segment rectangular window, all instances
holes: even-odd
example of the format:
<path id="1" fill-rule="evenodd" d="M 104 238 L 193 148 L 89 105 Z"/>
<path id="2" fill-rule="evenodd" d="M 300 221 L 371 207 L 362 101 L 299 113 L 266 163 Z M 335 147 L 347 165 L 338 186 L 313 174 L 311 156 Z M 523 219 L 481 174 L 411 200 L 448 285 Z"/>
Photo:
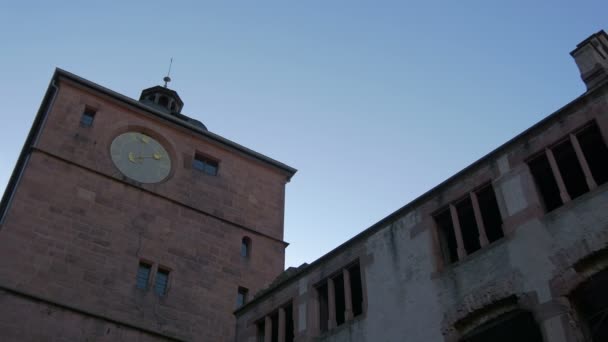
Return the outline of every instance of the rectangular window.
<path id="1" fill-rule="evenodd" d="M 147 289 L 149 279 L 151 271 L 152 266 L 149 264 L 144 262 L 140 262 L 139 265 L 136 278 L 136 287 L 140 289 Z"/>
<path id="2" fill-rule="evenodd" d="M 265 342 L 265 322 L 263 318 L 261 321 L 257 323 L 257 342 Z"/>
<path id="3" fill-rule="evenodd" d="M 481 247 L 479 237 L 479 232 L 474 212 L 471 198 L 468 196 L 464 199 L 456 204 L 456 208 L 458 216 L 458 221 L 460 225 L 464 247 L 467 253 L 470 254 L 480 249 Z"/>
<path id="4" fill-rule="evenodd" d="M 293 307 L 292 303 L 289 303 L 285 308 L 285 342 L 293 342 L 294 340 L 294 328 L 293 311 Z"/>
<path id="5" fill-rule="evenodd" d="M 573 146 L 570 140 L 566 140 L 552 149 L 559 171 L 566 187 L 566 189 L 571 198 L 574 199 L 589 191 L 589 188 L 586 182 L 584 173 L 578 160 Z"/>
<path id="6" fill-rule="evenodd" d="M 592 175 L 598 186 L 608 182 L 608 149 L 599 129 L 599 128 L 595 123 L 576 134 L 576 135 Z"/>
<path id="7" fill-rule="evenodd" d="M 502 219 L 494 191 L 492 185 L 489 185 L 484 187 L 476 192 L 479 204 L 479 208 L 481 213 L 486 235 L 490 243 L 502 238 L 504 235 L 502 228 Z"/>
<path id="8" fill-rule="evenodd" d="M 237 308 L 239 308 L 245 304 L 247 300 L 248 289 L 246 288 L 240 287 L 238 288 L 237 297 Z"/>
<path id="9" fill-rule="evenodd" d="M 354 317 L 361 315 L 363 312 L 363 295 L 362 282 L 360 268 L 358 263 L 353 266 L 351 266 L 348 270 L 350 276 L 351 288 L 353 312 Z"/>
<path id="10" fill-rule="evenodd" d="M 218 172 L 219 162 L 203 155 L 198 153 L 196 153 L 192 164 L 193 168 L 209 175 L 216 176 Z"/>
<path id="11" fill-rule="evenodd" d="M 343 274 L 341 273 L 333 279 L 335 295 L 334 296 L 335 300 L 336 320 L 336 325 L 338 326 L 344 323 L 346 319 L 345 318 L 345 302 L 344 281 Z"/>
<path id="12" fill-rule="evenodd" d="M 278 312 L 276 312 L 271 315 L 271 323 L 272 327 L 271 332 L 271 342 L 279 342 L 278 340 L 279 326 L 279 321 Z"/>
<path id="13" fill-rule="evenodd" d="M 436 224 L 438 228 L 438 234 L 440 245 L 443 255 L 447 264 L 459 261 L 458 260 L 457 244 L 456 237 L 454 227 L 452 223 L 451 215 L 449 207 L 438 214 L 434 217 Z"/>
<path id="14" fill-rule="evenodd" d="M 155 293 L 160 296 L 164 296 L 167 293 L 169 276 L 169 271 L 164 269 L 159 268 L 157 271 L 155 279 Z"/>
<path id="15" fill-rule="evenodd" d="M 557 208 L 563 204 L 557 183 L 546 155 L 543 151 L 541 155 L 531 160 L 528 164 L 529 167 L 536 184 L 544 205 L 546 211 L 548 212 Z"/>
<path id="16" fill-rule="evenodd" d="M 96 111 L 92 109 L 87 107 L 81 115 L 80 124 L 83 127 L 91 127 L 94 121 L 94 116 L 95 118 Z"/>
<path id="17" fill-rule="evenodd" d="M 327 283 L 325 283 L 317 288 L 317 293 L 319 305 L 320 331 L 324 332 L 328 330 L 329 311 L 328 298 L 328 288 Z"/>

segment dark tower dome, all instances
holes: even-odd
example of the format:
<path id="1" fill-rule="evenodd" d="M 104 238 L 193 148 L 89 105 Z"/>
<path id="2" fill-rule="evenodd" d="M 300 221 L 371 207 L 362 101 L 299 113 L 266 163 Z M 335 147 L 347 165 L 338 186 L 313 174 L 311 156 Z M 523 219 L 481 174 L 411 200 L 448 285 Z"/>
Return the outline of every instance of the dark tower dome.
<path id="1" fill-rule="evenodd" d="M 139 101 L 155 108 L 171 114 L 178 114 L 182 111 L 183 103 L 176 91 L 170 89 L 165 86 L 156 86 L 142 90 Z"/>

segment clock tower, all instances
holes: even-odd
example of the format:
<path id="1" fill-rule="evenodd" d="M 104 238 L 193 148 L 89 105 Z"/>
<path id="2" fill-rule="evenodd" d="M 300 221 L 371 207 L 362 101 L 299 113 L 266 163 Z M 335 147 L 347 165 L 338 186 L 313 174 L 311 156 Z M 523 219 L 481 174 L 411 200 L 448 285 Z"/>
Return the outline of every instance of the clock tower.
<path id="1" fill-rule="evenodd" d="M 203 123 L 182 113 L 184 104 L 178 93 L 164 85 L 143 90 L 138 101 L 62 70 L 56 69 L 0 204 L 0 331 L 3 341 L 82 340 L 127 341 L 234 341 L 234 310 L 271 282 L 284 268 L 283 222 L 285 185 L 297 170 L 211 132 Z"/>

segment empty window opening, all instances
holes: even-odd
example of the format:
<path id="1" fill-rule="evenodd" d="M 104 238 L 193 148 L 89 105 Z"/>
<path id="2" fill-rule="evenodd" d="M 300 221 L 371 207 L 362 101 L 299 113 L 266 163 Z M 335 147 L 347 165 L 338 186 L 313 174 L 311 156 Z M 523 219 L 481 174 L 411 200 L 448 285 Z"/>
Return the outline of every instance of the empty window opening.
<path id="1" fill-rule="evenodd" d="M 336 321 L 337 327 L 345 322 L 345 310 L 346 308 L 345 303 L 344 280 L 343 275 L 341 274 L 334 278 L 333 278 L 335 293 L 335 301 Z"/>
<path id="2" fill-rule="evenodd" d="M 279 322 L 278 316 L 278 312 L 276 312 L 271 315 L 271 323 L 272 327 L 271 332 L 271 342 L 278 342 Z"/>
<path id="3" fill-rule="evenodd" d="M 173 111 L 175 110 L 175 104 L 173 101 L 170 106 L 170 110 Z"/>
<path id="4" fill-rule="evenodd" d="M 168 105 L 169 99 L 165 96 L 161 96 L 159 99 L 158 104 L 164 107 L 168 107 Z"/>
<path id="5" fill-rule="evenodd" d="M 81 115 L 80 124 L 83 127 L 91 127 L 94 121 L 96 111 L 92 109 L 87 107 Z"/>
<path id="6" fill-rule="evenodd" d="M 294 329 L 293 310 L 293 306 L 290 302 L 285 308 L 285 342 L 293 342 L 294 340 Z"/>
<path id="7" fill-rule="evenodd" d="M 149 97 L 148 95 L 148 100 L 153 101 L 154 103 L 155 99 L 155 95 L 150 95 Z"/>
<path id="8" fill-rule="evenodd" d="M 452 222 L 451 216 L 449 208 L 440 213 L 434 217 L 438 228 L 438 234 L 441 250 L 446 262 L 449 263 L 458 262 L 457 244 L 454 228 Z"/>
<path id="9" fill-rule="evenodd" d="M 593 124 L 576 135 L 578 140 L 595 182 L 599 185 L 606 183 L 608 180 L 608 149 L 597 125 Z"/>
<path id="10" fill-rule="evenodd" d="M 257 323 L 257 342 L 265 342 L 265 322 L 266 321 L 262 320 L 261 321 Z"/>
<path id="11" fill-rule="evenodd" d="M 502 228 L 502 219 L 494 191 L 492 186 L 488 185 L 480 190 L 476 193 L 482 218 L 487 238 L 490 243 L 503 237 L 504 235 Z"/>
<path id="12" fill-rule="evenodd" d="M 237 308 L 239 308 L 244 305 L 247 301 L 248 288 L 240 287 L 238 288 L 237 297 Z"/>
<path id="13" fill-rule="evenodd" d="M 136 278 L 136 287 L 140 289 L 147 289 L 149 279 L 151 271 L 152 266 L 149 264 L 144 262 L 140 262 L 139 265 Z"/>
<path id="14" fill-rule="evenodd" d="M 251 250 L 251 240 L 249 237 L 245 237 L 242 239 L 241 248 L 241 256 L 245 258 L 247 258 L 250 256 Z"/>
<path id="15" fill-rule="evenodd" d="M 327 283 L 325 283 L 318 287 L 317 291 L 319 306 L 319 314 L 320 322 L 319 326 L 322 333 L 328 330 L 329 311 L 328 302 L 328 288 Z"/>
<path id="16" fill-rule="evenodd" d="M 362 282 L 360 268 L 359 264 L 354 264 L 356 265 L 350 267 L 348 270 L 350 278 L 351 286 L 353 316 L 357 316 L 362 314 L 363 310 L 363 295 Z"/>
<path id="17" fill-rule="evenodd" d="M 551 211 L 562 205 L 563 203 L 561 199 L 558 186 L 545 153 L 542 153 L 541 155 L 535 158 L 528 163 L 531 172 L 536 184 L 544 205 L 547 212 Z"/>
<path id="18" fill-rule="evenodd" d="M 193 162 L 193 168 L 205 173 L 213 176 L 217 175 L 218 169 L 218 161 L 211 159 L 201 154 L 196 153 Z"/>
<path id="19" fill-rule="evenodd" d="M 608 287 L 608 268 L 596 274 L 580 286 L 574 292 L 572 297 L 576 309 L 584 324 L 584 332 L 588 341 L 599 342 L 608 341 L 608 293 L 606 290 Z"/>
<path id="20" fill-rule="evenodd" d="M 460 342 L 485 342 L 489 341 L 496 342 L 510 342 L 515 341 L 538 342 L 543 342 L 541 331 L 532 314 L 526 311 L 516 310 L 516 311 L 505 314 L 478 327 L 466 335 Z"/>
<path id="21" fill-rule="evenodd" d="M 561 175 L 566 187 L 568 193 L 572 199 L 576 198 L 589 191 L 589 189 L 585 179 L 585 176 L 578 160 L 574 149 L 569 139 L 552 149 L 556 161 Z"/>
<path id="22" fill-rule="evenodd" d="M 456 206 L 465 250 L 469 254 L 473 253 L 481 248 L 479 238 L 479 231 L 477 226 L 473 208 L 471 199 L 468 195 L 467 198 L 457 203 Z"/>
<path id="23" fill-rule="evenodd" d="M 157 271 L 155 279 L 155 293 L 160 296 L 164 296 L 167 292 L 169 276 L 169 271 L 165 269 L 159 268 Z"/>

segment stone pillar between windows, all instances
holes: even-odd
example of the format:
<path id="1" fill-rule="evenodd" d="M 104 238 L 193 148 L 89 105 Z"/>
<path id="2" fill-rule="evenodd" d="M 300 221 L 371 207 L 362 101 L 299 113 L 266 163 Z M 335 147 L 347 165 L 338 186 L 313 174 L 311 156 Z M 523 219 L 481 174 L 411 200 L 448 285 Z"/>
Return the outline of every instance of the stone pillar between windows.
<path id="1" fill-rule="evenodd" d="M 350 274 L 347 268 L 343 269 L 344 288 L 345 304 L 345 321 L 349 321 L 353 319 L 353 310 L 351 290 L 351 287 Z"/>
<path id="2" fill-rule="evenodd" d="M 265 318 L 264 333 L 264 342 L 272 342 L 272 320 L 270 316 L 266 316 Z"/>
<path id="3" fill-rule="evenodd" d="M 479 205 L 477 196 L 475 192 L 471 192 L 470 195 L 477 227 L 478 228 L 479 238 L 481 248 L 486 247 L 489 243 L 486 233 L 485 226 Z"/>
<path id="4" fill-rule="evenodd" d="M 328 330 L 335 328 L 337 326 L 336 317 L 335 294 L 335 284 L 332 278 L 328 278 L 328 283 Z"/>
<path id="5" fill-rule="evenodd" d="M 564 204 L 570 201 L 571 199 L 568 193 L 564 182 L 560 172 L 557 165 L 554 155 L 550 149 L 546 149 L 545 152 L 551 168 L 553 174 L 556 180 L 559 190 L 561 199 Z"/>
<path id="6" fill-rule="evenodd" d="M 279 308 L 278 313 L 278 342 L 285 342 L 286 330 L 286 317 L 285 308 Z"/>
<path id="7" fill-rule="evenodd" d="M 456 208 L 453 204 L 450 204 L 449 207 L 456 238 L 458 259 L 461 260 L 466 256 L 466 248 L 465 250 L 462 234 L 460 225 Z"/>
<path id="8" fill-rule="evenodd" d="M 575 153 L 583 171 L 588 186 L 590 190 L 597 188 L 597 184 L 594 179 L 590 170 L 589 166 L 576 136 L 570 133 L 570 140 L 573 146 Z"/>

